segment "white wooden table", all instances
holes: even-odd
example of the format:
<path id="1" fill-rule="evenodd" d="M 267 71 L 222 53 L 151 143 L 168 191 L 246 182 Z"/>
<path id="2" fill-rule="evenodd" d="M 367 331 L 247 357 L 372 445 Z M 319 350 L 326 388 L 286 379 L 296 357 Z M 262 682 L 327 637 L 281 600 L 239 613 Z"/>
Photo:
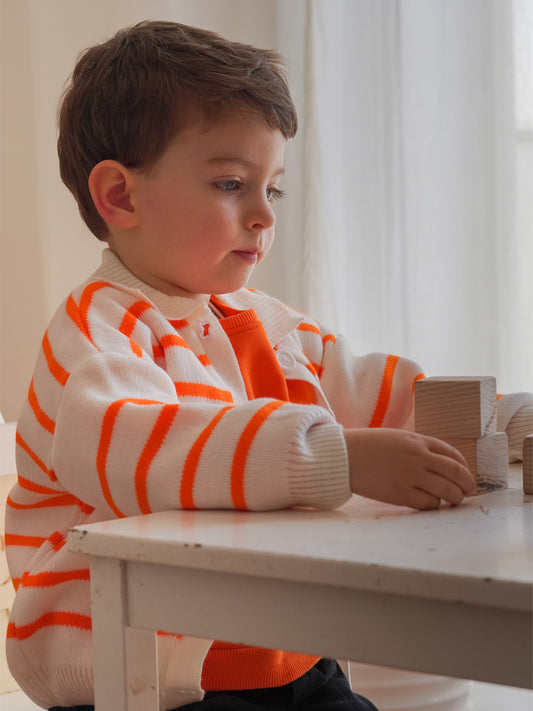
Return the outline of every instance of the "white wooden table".
<path id="1" fill-rule="evenodd" d="M 146 676 L 156 681 L 155 630 L 302 652 L 533 689 L 533 497 L 522 494 L 520 465 L 512 466 L 510 489 L 470 498 L 459 507 L 421 513 L 355 497 L 341 509 L 330 513 L 300 510 L 266 513 L 173 511 L 76 527 L 69 534 L 69 549 L 91 555 L 96 711 L 127 710 L 125 647 L 125 628 L 133 628 Z M 138 708 L 157 709 L 157 682 L 148 685 Z"/>

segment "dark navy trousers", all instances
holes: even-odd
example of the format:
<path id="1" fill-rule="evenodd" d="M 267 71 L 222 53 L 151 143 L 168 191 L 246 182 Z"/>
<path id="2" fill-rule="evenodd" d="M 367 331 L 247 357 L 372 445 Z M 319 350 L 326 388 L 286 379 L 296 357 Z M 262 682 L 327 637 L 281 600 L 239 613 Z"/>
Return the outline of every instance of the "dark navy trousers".
<path id="1" fill-rule="evenodd" d="M 378 711 L 370 701 L 359 695 L 353 693 L 346 678 L 336 661 L 328 659 L 322 659 L 301 677 L 285 686 L 265 689 L 207 692 L 202 701 L 180 707 L 177 711 Z M 68 708 L 55 707 L 49 711 L 94 711 L 94 706 L 83 705 Z"/>

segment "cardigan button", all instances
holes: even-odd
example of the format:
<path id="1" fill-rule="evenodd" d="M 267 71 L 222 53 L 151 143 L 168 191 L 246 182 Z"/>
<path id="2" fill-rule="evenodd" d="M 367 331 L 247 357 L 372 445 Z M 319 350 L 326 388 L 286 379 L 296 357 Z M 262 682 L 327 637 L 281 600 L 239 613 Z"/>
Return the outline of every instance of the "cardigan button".
<path id="1" fill-rule="evenodd" d="M 293 354 L 289 351 L 283 350 L 279 350 L 276 354 L 278 362 L 282 370 L 287 373 L 293 370 L 296 365 L 296 360 Z"/>
<path id="2" fill-rule="evenodd" d="M 209 337 L 210 333 L 210 328 L 211 324 L 209 322 L 205 321 L 200 321 L 199 320 L 198 325 L 200 332 L 200 338 L 204 339 Z"/>

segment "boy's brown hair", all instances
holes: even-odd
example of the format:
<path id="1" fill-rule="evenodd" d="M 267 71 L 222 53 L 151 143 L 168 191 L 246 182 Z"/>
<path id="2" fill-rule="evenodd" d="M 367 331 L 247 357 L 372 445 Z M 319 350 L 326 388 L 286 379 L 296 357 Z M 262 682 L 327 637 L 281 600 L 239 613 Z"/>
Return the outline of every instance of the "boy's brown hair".
<path id="1" fill-rule="evenodd" d="M 88 178 L 94 166 L 105 159 L 113 159 L 130 168 L 147 169 L 155 163 L 195 107 L 209 120 L 229 111 L 237 111 L 265 121 L 269 127 L 280 131 L 286 139 L 295 135 L 297 128 L 296 112 L 288 88 L 280 56 L 275 52 L 227 40 L 212 32 L 167 21 L 146 21 L 120 31 L 106 42 L 87 49 L 79 58 L 60 104 L 58 150 L 61 178 L 76 198 L 81 215 L 89 228 L 99 239 L 107 239 L 107 226 L 95 208 L 88 187 Z"/>

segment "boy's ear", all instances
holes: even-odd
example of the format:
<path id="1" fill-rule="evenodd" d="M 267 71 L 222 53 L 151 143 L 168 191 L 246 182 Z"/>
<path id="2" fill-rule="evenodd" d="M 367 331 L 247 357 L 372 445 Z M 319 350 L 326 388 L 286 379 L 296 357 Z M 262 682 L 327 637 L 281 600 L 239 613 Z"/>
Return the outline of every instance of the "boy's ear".
<path id="1" fill-rule="evenodd" d="M 138 222 L 136 211 L 132 199 L 132 188 L 135 181 L 134 174 L 119 162 L 112 160 L 104 160 L 94 166 L 90 174 L 88 183 L 90 192 L 95 206 L 103 220 L 109 225 L 123 229 L 130 229 L 136 226 Z"/>

